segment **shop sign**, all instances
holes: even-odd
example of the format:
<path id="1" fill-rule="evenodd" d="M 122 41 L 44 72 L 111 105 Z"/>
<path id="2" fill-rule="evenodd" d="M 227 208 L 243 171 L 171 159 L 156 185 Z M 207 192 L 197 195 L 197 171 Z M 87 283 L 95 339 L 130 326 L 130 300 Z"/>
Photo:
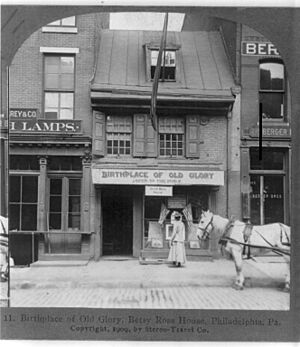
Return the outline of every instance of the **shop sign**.
<path id="1" fill-rule="evenodd" d="M 145 195 L 148 196 L 172 196 L 173 194 L 173 187 L 171 186 L 146 186 L 145 189 Z"/>
<path id="2" fill-rule="evenodd" d="M 242 54 L 244 55 L 257 56 L 278 56 L 280 55 L 278 51 L 275 47 L 271 42 L 261 42 L 257 41 L 259 42 L 242 42 Z"/>
<path id="3" fill-rule="evenodd" d="M 81 120 L 74 121 L 76 120 L 56 120 L 34 119 L 29 120 L 23 119 L 10 119 L 9 125 L 9 129 L 11 132 L 32 133 L 46 133 L 50 134 L 61 133 L 81 133 Z"/>
<path id="4" fill-rule="evenodd" d="M 11 119 L 31 119 L 35 118 L 35 120 L 38 116 L 38 109 L 26 108 L 10 108 L 9 113 L 10 120 Z"/>
<path id="5" fill-rule="evenodd" d="M 8 127 L 8 120 L 5 114 L 0 114 L 0 129 L 7 129 Z"/>
<path id="6" fill-rule="evenodd" d="M 212 185 L 217 186 L 224 185 L 224 171 L 176 170 L 133 169 L 112 169 L 92 168 L 92 175 L 93 183 L 96 184 L 141 185 Z"/>
<path id="7" fill-rule="evenodd" d="M 262 135 L 263 137 L 282 138 L 286 138 L 291 136 L 291 128 L 288 126 L 263 126 L 262 131 Z M 259 135 L 259 129 L 258 127 L 254 127 L 249 129 L 249 136 L 252 137 L 258 137 Z"/>

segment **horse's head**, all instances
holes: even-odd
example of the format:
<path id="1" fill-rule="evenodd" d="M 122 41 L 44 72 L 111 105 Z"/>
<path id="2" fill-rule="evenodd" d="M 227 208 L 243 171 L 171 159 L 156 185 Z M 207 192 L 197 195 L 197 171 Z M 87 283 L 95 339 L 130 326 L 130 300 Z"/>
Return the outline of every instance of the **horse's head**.
<path id="1" fill-rule="evenodd" d="M 198 225 L 197 236 L 200 240 L 206 240 L 208 237 L 210 233 L 213 228 L 212 223 L 213 217 L 213 213 L 208 210 L 206 211 L 202 211 L 199 223 Z"/>

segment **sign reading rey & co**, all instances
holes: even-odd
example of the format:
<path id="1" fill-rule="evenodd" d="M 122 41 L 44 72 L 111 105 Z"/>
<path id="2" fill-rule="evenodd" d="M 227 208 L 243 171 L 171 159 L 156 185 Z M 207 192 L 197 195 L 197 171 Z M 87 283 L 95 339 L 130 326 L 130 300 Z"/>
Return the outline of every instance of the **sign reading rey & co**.
<path id="1" fill-rule="evenodd" d="M 10 108 L 9 113 L 10 120 L 11 119 L 29 119 L 38 118 L 38 109 L 26 108 Z"/>
<path id="2" fill-rule="evenodd" d="M 220 186 L 224 185 L 224 171 L 214 171 L 182 170 L 176 170 L 134 169 L 102 169 L 94 167 L 92 170 L 92 178 L 94 184 L 110 184 L 141 185 L 209 185 Z"/>
<path id="3" fill-rule="evenodd" d="M 30 119 L 19 119 L 11 118 L 9 124 L 9 129 L 11 132 L 34 133 L 46 133 L 50 134 L 59 133 L 81 133 L 81 120 L 57 120 L 35 119 L 36 118 Z"/>

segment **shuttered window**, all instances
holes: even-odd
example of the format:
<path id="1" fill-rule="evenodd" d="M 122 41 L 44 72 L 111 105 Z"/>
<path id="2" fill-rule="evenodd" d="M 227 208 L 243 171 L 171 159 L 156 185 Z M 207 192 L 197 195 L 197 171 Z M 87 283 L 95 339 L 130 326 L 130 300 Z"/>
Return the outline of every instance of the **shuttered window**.
<path id="1" fill-rule="evenodd" d="M 106 145 L 107 155 L 119 155 L 117 156 L 131 155 L 132 141 L 132 118 L 129 116 L 106 116 Z"/>
<path id="2" fill-rule="evenodd" d="M 159 120 L 159 156 L 178 157 L 184 157 L 184 131 L 185 133 L 184 124 L 184 118 L 176 118 L 161 117 Z"/>

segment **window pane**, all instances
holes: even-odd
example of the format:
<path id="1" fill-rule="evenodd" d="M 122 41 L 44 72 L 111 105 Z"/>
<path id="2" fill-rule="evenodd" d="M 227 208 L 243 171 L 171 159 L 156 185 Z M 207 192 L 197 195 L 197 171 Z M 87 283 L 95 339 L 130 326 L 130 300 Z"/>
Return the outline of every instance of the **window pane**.
<path id="1" fill-rule="evenodd" d="M 36 230 L 37 228 L 37 205 L 35 204 L 29 204 L 31 205 L 25 204 L 27 205 L 22 205 L 22 214 L 21 229 L 24 230 Z"/>
<path id="2" fill-rule="evenodd" d="M 60 196 L 51 196 L 50 199 L 50 211 L 53 212 L 59 212 L 61 211 L 61 207 L 62 197 Z"/>
<path id="3" fill-rule="evenodd" d="M 81 193 L 81 180 L 79 179 L 70 179 L 69 182 L 69 194 L 72 195 L 80 195 Z"/>
<path id="4" fill-rule="evenodd" d="M 51 179 L 50 184 L 50 194 L 61 195 L 62 189 L 62 180 L 60 179 Z"/>
<path id="5" fill-rule="evenodd" d="M 272 119 L 274 118 L 278 119 L 282 119 L 283 117 L 283 94 L 279 93 L 262 93 L 261 91 L 260 96 L 260 101 L 262 104 L 263 119 Z"/>
<path id="6" fill-rule="evenodd" d="M 50 108 L 58 108 L 59 102 L 59 94 L 57 93 L 45 93 L 45 109 Z"/>
<path id="7" fill-rule="evenodd" d="M 80 215 L 76 214 L 69 214 L 68 219 L 68 226 L 69 228 L 73 228 L 73 229 L 75 228 L 80 229 Z"/>
<path id="8" fill-rule="evenodd" d="M 73 109 L 61 109 L 61 110 L 60 114 L 59 119 L 73 119 Z"/>
<path id="9" fill-rule="evenodd" d="M 265 148 L 263 148 L 262 153 L 262 159 L 264 160 L 259 160 L 259 149 L 257 148 L 251 148 L 250 151 L 250 168 L 253 170 L 283 170 L 284 168 L 284 151 Z"/>
<path id="10" fill-rule="evenodd" d="M 45 77 L 45 88 L 48 89 L 58 89 L 59 87 L 59 75 L 57 74 L 46 74 Z"/>
<path id="11" fill-rule="evenodd" d="M 9 207 L 9 229 L 11 230 L 15 229 L 20 230 L 20 205 L 14 204 L 10 204 Z"/>
<path id="12" fill-rule="evenodd" d="M 69 197 L 69 212 L 80 212 L 80 197 Z"/>
<path id="13" fill-rule="evenodd" d="M 45 109 L 45 119 L 58 119 L 58 111 L 55 111 L 51 109 L 47 109 L 46 111 Z"/>
<path id="14" fill-rule="evenodd" d="M 60 89 L 67 90 L 73 90 L 74 88 L 74 79 L 73 75 L 69 74 L 63 74 L 65 75 L 61 75 L 60 88 Z"/>
<path id="15" fill-rule="evenodd" d="M 49 220 L 49 229 L 61 229 L 61 213 L 50 213 Z"/>
<path id="16" fill-rule="evenodd" d="M 60 20 L 55 20 L 57 21 L 54 21 L 48 24 L 48 26 L 60 26 L 60 22 L 61 24 Z"/>
<path id="17" fill-rule="evenodd" d="M 52 56 L 48 55 L 50 56 L 45 56 L 45 72 L 48 73 L 57 73 L 59 72 L 60 58 L 59 56 Z"/>
<path id="18" fill-rule="evenodd" d="M 75 26 L 75 16 L 70 16 L 72 17 L 63 18 L 61 21 L 63 26 Z"/>
<path id="19" fill-rule="evenodd" d="M 20 183 L 21 177 L 19 176 L 10 176 L 9 179 L 9 201 L 12 202 L 20 202 Z"/>
<path id="20" fill-rule="evenodd" d="M 73 108 L 73 93 L 61 93 L 60 96 L 60 103 L 62 108 Z"/>
<path id="21" fill-rule="evenodd" d="M 251 190 L 252 190 L 250 194 L 251 214 L 251 223 L 256 225 L 260 225 L 261 218 L 260 213 L 260 176 L 258 175 L 251 175 Z"/>
<path id="22" fill-rule="evenodd" d="M 25 202 L 37 202 L 38 188 L 38 177 L 34 176 L 23 176 L 22 193 L 22 201 Z"/>
<path id="23" fill-rule="evenodd" d="M 74 70 L 74 57 L 61 57 L 61 73 L 66 73 L 73 74 Z"/>
<path id="24" fill-rule="evenodd" d="M 284 88 L 284 69 L 283 64 L 279 63 L 263 63 L 261 64 L 260 65 L 260 89 L 265 90 L 283 90 Z"/>

